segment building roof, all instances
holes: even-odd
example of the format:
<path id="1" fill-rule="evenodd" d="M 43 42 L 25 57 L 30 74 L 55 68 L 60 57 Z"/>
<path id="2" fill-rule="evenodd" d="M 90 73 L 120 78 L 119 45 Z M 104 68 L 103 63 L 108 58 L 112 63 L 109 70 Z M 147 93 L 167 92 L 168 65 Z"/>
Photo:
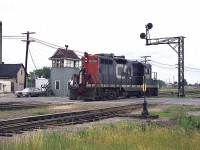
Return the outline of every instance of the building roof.
<path id="1" fill-rule="evenodd" d="M 54 54 L 53 56 L 49 58 L 50 60 L 57 59 L 69 59 L 80 60 L 80 59 L 75 53 L 73 50 L 67 50 L 69 49 L 65 50 L 67 49 L 61 49 L 59 48 Z"/>
<path id="2" fill-rule="evenodd" d="M 0 78 L 11 78 L 16 77 L 18 72 L 21 67 L 22 67 L 24 68 L 23 64 L 0 64 Z"/>

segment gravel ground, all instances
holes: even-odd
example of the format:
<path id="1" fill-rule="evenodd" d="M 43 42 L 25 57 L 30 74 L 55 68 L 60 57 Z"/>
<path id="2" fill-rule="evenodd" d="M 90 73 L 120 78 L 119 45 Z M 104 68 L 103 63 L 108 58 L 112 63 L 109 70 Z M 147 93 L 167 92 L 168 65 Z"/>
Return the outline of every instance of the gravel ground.
<path id="1" fill-rule="evenodd" d="M 132 118 L 128 118 L 116 117 L 115 118 L 111 118 L 102 120 L 96 122 L 92 122 L 88 123 L 75 125 L 65 126 L 61 126 L 45 129 L 41 129 L 34 131 L 26 132 L 22 134 L 18 134 L 12 137 L 1 137 L 0 135 L 0 144 L 3 144 L 13 142 L 17 139 L 25 138 L 27 136 L 31 136 L 29 135 L 36 134 L 42 132 L 49 132 L 47 133 L 54 132 L 54 131 L 63 133 L 66 132 L 77 132 L 83 129 L 84 128 L 91 128 L 93 125 L 98 124 L 106 124 L 124 122 L 130 121 L 139 122 L 145 122 L 148 120 L 141 120 Z M 114 104 L 116 105 L 110 104 L 111 105 L 105 104 L 107 105 L 97 104 L 90 104 L 88 103 L 85 108 L 92 108 L 90 107 L 97 108 L 101 107 L 103 108 L 113 106 L 119 106 L 119 104 Z M 170 106 L 171 105 L 160 105 L 159 107 L 153 106 L 152 106 L 147 109 L 151 112 L 154 111 L 158 111 Z M 61 107 L 65 109 L 70 109 L 74 110 L 71 106 L 67 108 L 63 106 L 56 106 L 53 108 L 58 109 Z M 141 110 L 137 110 L 132 112 L 132 114 L 141 114 L 142 109 L 141 107 Z M 159 121 L 164 120 L 164 118 L 158 118 L 160 119 L 156 121 Z M 83 107 L 80 108 L 83 109 Z M 52 105 L 51 107 L 53 107 Z M 120 104 L 121 106 L 121 103 Z"/>
<path id="2" fill-rule="evenodd" d="M 66 97 L 41 97 L 21 98 L 17 98 L 13 96 L 15 95 L 9 94 L 5 95 L 0 95 L 0 103 L 11 102 L 15 102 L 36 103 L 42 103 L 40 104 L 46 103 L 50 104 L 49 109 L 63 112 L 64 111 L 71 111 L 86 110 L 90 109 L 101 108 L 117 106 L 131 104 L 135 103 L 136 104 L 142 104 L 144 99 L 142 98 L 138 99 L 134 98 L 126 99 L 121 99 L 109 101 L 98 101 L 92 102 L 76 101 L 72 101 L 70 100 Z M 154 107 L 148 108 L 149 112 L 154 111 L 158 111 L 163 109 L 172 105 L 192 105 L 199 106 L 200 104 L 200 98 L 150 98 L 146 98 L 147 102 L 150 104 L 156 104 L 156 107 Z M 64 132 L 62 131 L 71 132 L 75 132 L 79 131 L 83 128 L 90 128 L 96 122 L 91 122 L 93 123 L 88 123 L 79 125 L 51 128 L 44 131 L 50 132 L 53 131 L 57 131 Z M 110 123 L 123 122 L 128 120 L 137 121 L 139 121 L 132 118 L 109 118 L 111 119 L 107 119 L 99 121 L 97 122 L 99 123 Z M 16 138 L 21 137 L 19 138 L 26 136 L 26 134 L 31 134 L 34 132 L 26 132 L 26 133 L 12 137 L 0 137 L 0 144 L 13 141 Z M 19 117 L 26 116 L 29 114 L 20 114 L 10 115 L 2 119 Z M 156 121 L 166 122 L 168 120 L 165 118 L 160 118 Z M 142 110 L 139 110 L 133 113 L 140 114 Z M 196 112 L 198 116 L 200 113 Z M 144 121 L 146 120 L 141 120 Z"/>
<path id="3" fill-rule="evenodd" d="M 0 102 L 31 102 L 48 103 L 64 103 L 62 102 L 69 103 L 78 103 L 82 102 L 87 104 L 88 102 L 85 102 L 81 100 L 69 100 L 69 98 L 67 97 L 29 97 L 18 98 L 16 97 L 12 94 L 6 94 L 4 95 L 0 94 Z M 146 98 L 146 99 L 148 103 L 157 104 L 176 104 L 193 105 L 200 105 L 200 98 L 161 98 L 149 97 L 151 98 Z M 102 103 L 106 104 L 113 103 L 142 103 L 144 99 L 142 98 L 133 98 L 135 97 L 127 99 L 122 99 L 106 101 L 99 101 L 89 102 L 90 103 Z"/>

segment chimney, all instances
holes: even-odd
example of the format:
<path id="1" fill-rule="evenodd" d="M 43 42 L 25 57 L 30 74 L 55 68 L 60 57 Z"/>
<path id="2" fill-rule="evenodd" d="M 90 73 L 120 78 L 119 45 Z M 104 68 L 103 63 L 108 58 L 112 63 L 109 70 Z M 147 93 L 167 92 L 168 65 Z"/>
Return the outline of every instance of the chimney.
<path id="1" fill-rule="evenodd" d="M 0 20 L 0 64 L 2 64 L 2 22 Z"/>
<path id="2" fill-rule="evenodd" d="M 65 45 L 66 49 L 67 51 L 69 46 L 69 45 Z"/>

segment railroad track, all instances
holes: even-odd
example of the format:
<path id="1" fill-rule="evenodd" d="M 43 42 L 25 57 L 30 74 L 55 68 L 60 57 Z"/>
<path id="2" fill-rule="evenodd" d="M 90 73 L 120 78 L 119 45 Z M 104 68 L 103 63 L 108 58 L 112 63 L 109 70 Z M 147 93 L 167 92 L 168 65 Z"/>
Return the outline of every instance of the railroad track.
<path id="1" fill-rule="evenodd" d="M 0 103 L 0 110 L 12 110 L 27 109 L 39 107 L 44 107 L 49 105 L 41 104 L 30 104 L 18 103 L 10 102 L 8 103 Z"/>
<path id="2" fill-rule="evenodd" d="M 71 112 L 53 114 L 45 115 L 34 116 L 21 118 L 12 119 L 3 121 L 0 121 L 0 136 L 13 136 L 13 134 L 23 133 L 23 132 L 36 129 L 42 128 L 46 128 L 54 126 L 58 126 L 75 124 L 79 124 L 87 122 L 91 122 L 107 118 L 110 118 L 120 116 L 124 117 L 130 110 L 134 110 L 137 109 L 142 108 L 142 106 L 137 104 L 133 104 L 131 105 L 127 105 L 118 107 L 114 107 L 102 109 L 88 110 L 87 111 Z"/>

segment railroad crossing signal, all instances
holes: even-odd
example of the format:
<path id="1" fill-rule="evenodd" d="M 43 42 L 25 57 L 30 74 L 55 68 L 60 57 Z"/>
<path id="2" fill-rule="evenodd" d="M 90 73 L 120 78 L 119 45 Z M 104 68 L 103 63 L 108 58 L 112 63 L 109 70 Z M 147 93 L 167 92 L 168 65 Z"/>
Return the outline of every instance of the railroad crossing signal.
<path id="1" fill-rule="evenodd" d="M 144 74 L 143 78 L 142 91 L 145 92 L 146 92 L 146 76 Z"/>
<path id="2" fill-rule="evenodd" d="M 142 86 L 142 91 L 145 92 L 146 92 L 146 84 L 144 82 Z"/>

